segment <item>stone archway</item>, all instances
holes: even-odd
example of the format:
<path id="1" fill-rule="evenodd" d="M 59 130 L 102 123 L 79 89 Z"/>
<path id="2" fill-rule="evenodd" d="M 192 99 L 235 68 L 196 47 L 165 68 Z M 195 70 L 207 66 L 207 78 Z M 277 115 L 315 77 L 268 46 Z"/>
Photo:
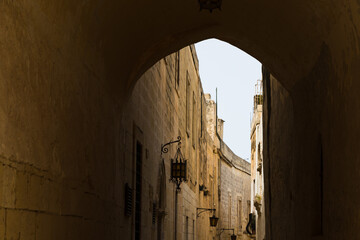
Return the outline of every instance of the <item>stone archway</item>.
<path id="1" fill-rule="evenodd" d="M 265 125 L 268 130 L 264 135 L 264 162 L 267 191 L 269 224 L 267 228 L 268 239 L 356 239 L 360 236 L 353 224 L 358 222 L 360 200 L 358 192 L 360 162 L 357 144 L 360 133 L 360 100 L 358 95 L 360 72 L 359 2 L 355 0 L 339 1 L 304 1 L 266 0 L 252 1 L 224 0 L 222 11 L 199 12 L 197 1 L 110 1 L 86 1 L 76 4 L 66 0 L 50 4 L 43 2 L 20 2 L 4 1 L 0 3 L 0 59 L 4 59 L 0 66 L 0 125 L 2 194 L 0 202 L 0 226 L 7 229 L 0 232 L 0 238 L 14 238 L 20 235 L 48 239 L 100 239 L 121 239 L 123 226 L 116 219 L 117 203 L 122 202 L 123 180 L 118 176 L 126 176 L 128 167 L 118 148 L 124 151 L 131 151 L 120 136 L 120 114 L 135 83 L 146 70 L 161 58 L 191 43 L 214 37 L 237 46 L 261 61 L 280 82 L 269 76 L 265 88 Z"/>

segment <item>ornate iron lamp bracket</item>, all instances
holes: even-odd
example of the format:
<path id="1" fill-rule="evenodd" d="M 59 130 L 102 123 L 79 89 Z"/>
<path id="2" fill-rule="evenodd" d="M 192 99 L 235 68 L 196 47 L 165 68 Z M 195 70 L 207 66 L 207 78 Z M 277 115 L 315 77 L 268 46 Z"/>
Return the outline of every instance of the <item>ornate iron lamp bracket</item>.
<path id="1" fill-rule="evenodd" d="M 229 230 L 227 231 L 232 231 L 233 233 L 231 236 L 231 240 L 236 240 L 236 235 L 234 233 L 234 228 L 228 228 L 230 229 L 222 228 L 221 227 L 220 232 L 218 235 L 219 235 L 220 238 L 220 236 L 223 232 Z"/>
<path id="2" fill-rule="evenodd" d="M 163 152 L 164 153 L 168 153 L 168 151 L 169 151 L 167 146 L 172 144 L 174 143 L 178 143 L 179 147 L 181 144 L 181 137 L 179 136 L 178 135 L 177 140 L 168 142 L 168 143 L 162 145 L 161 148 L 161 156 Z"/>
<path id="3" fill-rule="evenodd" d="M 208 211 L 212 211 L 210 212 L 214 211 L 215 213 L 216 209 L 204 208 L 198 208 L 196 209 L 197 211 L 197 217 L 198 217 L 203 213 Z"/>
<path id="4" fill-rule="evenodd" d="M 230 229 L 222 228 L 221 227 L 219 235 L 221 235 L 221 233 L 228 230 L 229 231 L 233 231 L 233 236 L 234 234 L 234 228 L 228 228 Z"/>
<path id="5" fill-rule="evenodd" d="M 162 145 L 161 148 L 161 156 L 163 152 L 164 153 L 168 153 L 169 149 L 168 148 L 169 145 L 176 143 L 178 143 L 176 153 L 173 159 L 171 159 L 171 176 L 170 181 L 174 182 L 176 184 L 177 188 L 176 187 L 177 192 L 180 192 L 180 186 L 181 182 L 186 182 L 187 180 L 187 169 L 186 171 L 187 165 L 187 160 L 184 159 L 181 152 L 180 147 L 181 149 L 181 137 L 179 136 L 178 135 L 177 140 L 168 142 L 168 143 Z"/>

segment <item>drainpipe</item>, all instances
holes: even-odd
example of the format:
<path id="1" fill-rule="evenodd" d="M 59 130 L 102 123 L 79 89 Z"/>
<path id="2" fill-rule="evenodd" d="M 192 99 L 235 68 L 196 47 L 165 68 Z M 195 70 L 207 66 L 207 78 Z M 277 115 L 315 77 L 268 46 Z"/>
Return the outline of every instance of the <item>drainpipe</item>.
<path id="1" fill-rule="evenodd" d="M 218 97 L 217 91 L 217 87 L 216 90 L 216 135 L 219 140 L 220 144 L 220 150 L 221 152 L 222 140 L 218 133 L 218 102 L 217 95 Z M 219 161 L 218 165 L 219 163 L 218 171 L 219 173 L 218 182 L 219 180 L 221 185 L 221 160 L 219 157 L 218 161 Z M 220 201 L 219 204 L 219 217 L 221 216 L 221 212 Z M 218 190 L 219 192 L 219 184 L 218 186 Z M 219 240 L 220 240 L 220 234 L 219 236 Z M 218 192 L 218 197 L 219 197 L 219 193 Z M 220 193 L 221 195 L 221 192 Z"/>
<path id="2" fill-rule="evenodd" d="M 218 133 L 218 104 L 217 95 L 218 97 L 217 91 L 217 87 L 216 90 L 216 135 L 218 138 L 220 142 L 220 150 L 222 145 L 222 140 Z"/>

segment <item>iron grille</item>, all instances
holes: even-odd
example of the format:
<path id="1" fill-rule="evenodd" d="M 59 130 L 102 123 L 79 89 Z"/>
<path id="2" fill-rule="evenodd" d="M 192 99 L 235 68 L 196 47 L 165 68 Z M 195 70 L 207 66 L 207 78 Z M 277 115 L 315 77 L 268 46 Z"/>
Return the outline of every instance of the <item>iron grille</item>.
<path id="1" fill-rule="evenodd" d="M 130 216 L 132 215 L 133 203 L 133 191 L 128 184 L 127 182 L 125 185 L 125 216 L 131 217 Z"/>

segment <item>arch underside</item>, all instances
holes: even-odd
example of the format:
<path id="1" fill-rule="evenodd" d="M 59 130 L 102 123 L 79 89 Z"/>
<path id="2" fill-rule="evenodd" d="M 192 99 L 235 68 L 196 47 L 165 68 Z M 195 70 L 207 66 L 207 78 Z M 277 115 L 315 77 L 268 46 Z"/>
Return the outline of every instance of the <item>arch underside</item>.
<path id="1" fill-rule="evenodd" d="M 81 1 L 76 3 L 66 0 L 50 3 L 42 1 L 23 2 L 1 1 L 0 6 L 0 114 L 0 189 L 0 231 L 0 238 L 16 238 L 19 232 L 28 236 L 41 236 L 45 239 L 121 239 L 122 226 L 118 214 L 122 197 L 123 184 L 120 176 L 128 174 L 125 168 L 116 172 L 118 160 L 128 166 L 127 160 L 123 160 L 121 152 L 130 150 L 122 144 L 128 135 L 121 126 L 122 111 L 137 81 L 144 72 L 163 57 L 190 44 L 209 38 L 217 38 L 240 48 L 260 61 L 271 74 L 265 82 L 264 123 L 264 168 L 266 193 L 267 239 L 359 239 L 360 234 L 354 226 L 359 222 L 359 182 L 360 156 L 357 150 L 360 131 L 360 99 L 358 93 L 360 86 L 360 3 L 355 0 L 340 1 L 224 0 L 221 11 L 199 11 L 198 1 L 146 1 Z"/>

